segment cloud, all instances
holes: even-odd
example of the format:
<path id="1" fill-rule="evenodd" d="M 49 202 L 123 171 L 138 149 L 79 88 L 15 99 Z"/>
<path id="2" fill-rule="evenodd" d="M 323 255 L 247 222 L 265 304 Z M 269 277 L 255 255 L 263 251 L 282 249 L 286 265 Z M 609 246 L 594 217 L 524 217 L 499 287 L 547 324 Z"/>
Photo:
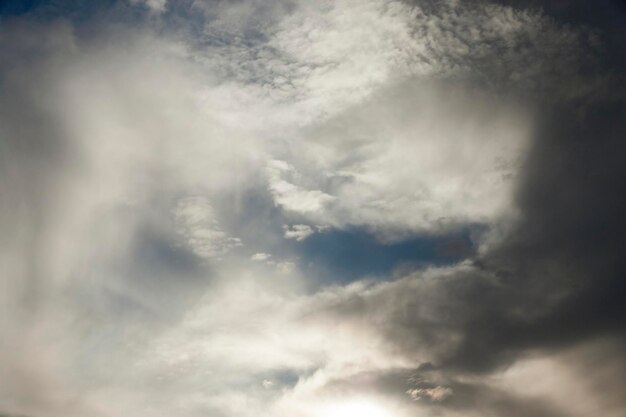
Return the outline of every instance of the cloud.
<path id="1" fill-rule="evenodd" d="M 274 139 L 281 154 L 267 167 L 269 187 L 276 205 L 311 222 L 343 228 L 354 224 L 370 228 L 389 238 L 413 232 L 440 232 L 464 222 L 489 223 L 514 214 L 511 205 L 516 179 L 534 128 L 532 107 L 523 105 L 520 97 L 547 100 L 562 96 L 560 91 L 580 96 L 590 93 L 602 83 L 601 77 L 591 77 L 581 84 L 578 69 L 586 65 L 593 67 L 593 46 L 597 41 L 592 32 L 560 25 L 538 12 L 484 3 L 467 6 L 450 0 L 433 6 L 396 2 L 343 2 L 296 3 L 291 9 L 278 1 L 267 6 L 252 2 L 213 10 L 199 6 L 204 17 L 200 41 L 193 55 L 221 78 L 222 83 L 205 94 L 205 104 L 227 123 L 243 124 Z M 500 93 L 504 90 L 519 93 L 504 99 Z M 243 25 L 255 29 L 241 35 Z"/>
<path id="2" fill-rule="evenodd" d="M 120 4 L 75 12 L 66 2 L 37 6 L 21 18 L 3 18 L 0 39 L 0 136 L 0 228 L 0 332 L 0 408 L 10 414 L 69 416 L 309 416 L 370 412 L 395 417 L 423 415 L 583 417 L 590 414 L 617 417 L 623 414 L 624 234 L 624 159 L 623 34 L 608 16 L 622 9 L 603 1 L 587 14 L 577 2 L 541 10 L 493 3 L 367 1 L 146 2 L 154 14 Z M 375 233 L 381 244 L 473 226 L 484 232 L 470 236 L 477 248 L 457 263 L 442 268 L 426 264 L 395 265 L 387 277 L 316 282 L 312 265 L 296 256 L 313 233 L 333 228 Z"/>
<path id="3" fill-rule="evenodd" d="M 316 190 L 318 197 L 326 196 L 327 205 L 312 198 L 312 191 L 305 195 L 294 186 L 273 193 L 277 204 L 293 210 L 285 201 L 290 194 L 301 203 L 310 202 L 306 209 L 294 210 L 310 221 L 337 227 L 361 225 L 388 235 L 427 231 L 440 232 L 460 224 L 475 223 L 492 223 L 515 212 L 512 204 L 518 169 L 522 166 L 533 127 L 529 111 L 513 103 L 502 102 L 499 98 L 463 88 L 452 88 L 413 79 L 373 95 L 370 99 L 310 131 L 299 145 L 307 151 L 292 154 L 292 163 L 300 168 L 286 168 L 269 179 L 275 184 L 283 184 L 288 173 L 292 173 L 294 180 Z"/>
<path id="4" fill-rule="evenodd" d="M 159 13 L 163 13 L 166 9 L 168 0 L 130 0 L 130 3 L 134 5 L 140 4 L 143 5 L 153 12 Z"/>
<path id="5" fill-rule="evenodd" d="M 229 236 L 221 230 L 215 216 L 215 212 L 206 199 L 202 197 L 187 197 L 179 201 L 173 213 L 177 232 L 184 238 L 185 242 L 196 255 L 205 258 L 218 258 L 226 254 L 233 249 L 242 245 L 241 240 L 235 237 Z"/>
<path id="6" fill-rule="evenodd" d="M 296 179 L 300 176 L 293 169 L 293 168 L 283 161 L 274 160 L 270 162 L 268 169 L 269 185 L 269 189 L 273 196 L 276 205 L 283 207 L 285 210 L 297 213 L 313 213 L 320 212 L 324 206 L 333 201 L 334 197 L 319 190 L 309 190 L 292 183 L 284 178 L 291 173 Z"/>
<path id="7" fill-rule="evenodd" d="M 441 386 L 437 386 L 433 388 L 414 388 L 407 391 L 407 394 L 414 400 L 420 400 L 424 398 L 439 402 L 444 400 L 453 394 L 453 390 L 450 388 Z"/>
<path id="8" fill-rule="evenodd" d="M 0 255 L 3 263 L 0 329 L 11 339 L 0 347 L 0 367 L 8 382 L 1 385 L 3 409 L 35 415 L 108 415 L 107 407 L 91 397 L 99 375 L 105 378 L 133 361 L 132 348 L 122 340 L 134 332 L 133 344 L 142 344 L 162 321 L 175 320 L 206 279 L 189 254 L 197 249 L 203 254 L 237 243 L 218 230 L 219 245 L 192 226 L 213 232 L 212 224 L 193 223 L 198 206 L 180 204 L 179 226 L 195 246 L 178 250 L 171 204 L 182 195 L 213 195 L 225 187 L 229 190 L 246 175 L 243 168 L 234 176 L 217 178 L 227 165 L 253 166 L 246 155 L 254 154 L 253 147 L 229 151 L 220 144 L 225 131 L 201 111 L 193 95 L 195 83 L 189 63 L 183 61 L 175 45 L 162 39 L 148 40 L 141 33 L 103 34 L 90 41 L 79 39 L 68 22 L 37 23 L 15 20 L 2 25 L 2 54 L 13 57 L 0 67 L 3 92 L 1 133 L 4 158 L 0 188 L 7 199 L 2 203 L 0 225 L 6 232 Z M 31 349 L 35 345 L 48 347 L 45 354 Z M 148 326 L 141 337 L 136 332 L 142 323 Z M 70 398 L 80 392 L 84 401 L 73 402 Z M 94 325 L 102 331 L 96 334 L 86 330 Z M 232 137 L 246 138 L 230 130 Z"/>
<path id="9" fill-rule="evenodd" d="M 316 232 L 310 226 L 306 225 L 301 225 L 298 224 L 290 226 L 284 226 L 284 237 L 287 239 L 294 239 L 297 241 L 302 241 L 314 234 Z"/>
<path id="10" fill-rule="evenodd" d="M 257 253 L 253 255 L 252 255 L 250 259 L 253 261 L 266 261 L 270 259 L 271 257 L 271 255 L 266 253 Z"/>
<path id="11" fill-rule="evenodd" d="M 593 67 L 593 54 L 597 41 L 593 34 L 582 29 L 559 25 L 536 10 L 522 10 L 490 3 L 475 2 L 467 5 L 456 1 L 433 3 L 363 1 L 344 0 L 340 1 L 297 2 L 290 4 L 279 1 L 267 3 L 251 2 L 213 8 L 204 3 L 193 3 L 203 17 L 202 34 L 193 53 L 208 69 L 228 81 L 207 95 L 207 106 L 227 109 L 228 120 L 274 131 L 292 125 L 300 126 L 318 122 L 341 112 L 365 99 L 380 87 L 410 78 L 467 81 L 496 90 L 512 90 L 535 97 L 540 96 L 590 94 L 602 82 L 598 78 L 586 86 L 582 85 L 579 70 L 586 66 Z M 274 117 L 266 117 L 268 110 Z M 246 112 L 237 112 L 243 106 Z"/>

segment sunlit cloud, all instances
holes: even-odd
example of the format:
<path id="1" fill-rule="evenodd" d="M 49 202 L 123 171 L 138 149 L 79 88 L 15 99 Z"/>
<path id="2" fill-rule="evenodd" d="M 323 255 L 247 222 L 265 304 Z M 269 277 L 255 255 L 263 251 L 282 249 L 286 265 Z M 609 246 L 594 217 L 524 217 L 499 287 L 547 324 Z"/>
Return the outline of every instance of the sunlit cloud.
<path id="1" fill-rule="evenodd" d="M 582 5 L 530 7 L 517 2 L 401 1 L 394 0 L 238 1 L 123 0 L 76 5 L 65 1 L 20 2 L 0 8 L 0 257 L 0 416 L 30 416 L 331 417 L 485 416 L 620 417 L 623 410 L 623 236 L 624 201 L 619 192 L 623 169 L 624 98 L 621 79 L 623 32 L 612 23 L 624 11 L 607 0 L 591 10 Z"/>

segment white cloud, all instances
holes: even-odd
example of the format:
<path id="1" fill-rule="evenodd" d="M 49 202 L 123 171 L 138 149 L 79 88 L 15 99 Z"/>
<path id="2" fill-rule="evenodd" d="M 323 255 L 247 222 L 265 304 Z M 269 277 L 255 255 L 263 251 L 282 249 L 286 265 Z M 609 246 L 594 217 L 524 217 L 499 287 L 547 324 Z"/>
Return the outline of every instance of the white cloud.
<path id="1" fill-rule="evenodd" d="M 281 409 L 275 403 L 290 402 L 292 396 L 309 401 L 323 393 L 324 385 L 334 378 L 340 378 L 368 369 L 386 369 L 406 362 L 390 355 L 385 342 L 373 328 L 355 326 L 349 323 L 324 316 L 324 310 L 365 290 L 367 286 L 357 285 L 351 288 L 336 288 L 323 293 L 308 295 L 284 291 L 285 285 L 280 276 L 276 277 L 257 271 L 252 274 L 237 268 L 223 271 L 223 276 L 185 316 L 182 320 L 155 339 L 130 370 L 133 380 L 152 375 L 161 375 L 161 383 L 183 400 L 179 413 L 192 413 L 195 400 L 210 404 L 225 415 L 254 416 L 261 412 L 270 416 L 281 416 Z M 292 381 L 284 386 L 280 379 L 263 377 L 274 373 L 295 375 L 302 380 L 294 387 Z M 265 393 L 256 393 L 253 387 L 282 388 L 278 397 L 267 398 Z M 150 384 L 144 389 L 157 395 L 161 387 Z M 234 396 L 243 389 L 248 400 L 234 400 Z M 219 398 L 233 398 L 231 402 L 220 403 Z M 368 343 L 354 344 L 354 340 L 368 340 Z M 163 413 L 173 408 L 169 405 L 163 405 Z M 279 292 L 274 287 L 278 282 L 283 289 Z M 306 416 L 302 411 L 296 416 Z"/>
<path id="2" fill-rule="evenodd" d="M 423 79 L 455 79 L 468 80 L 495 88 L 518 88 L 531 95 L 544 93 L 546 89 L 580 89 L 576 73 L 585 60 L 580 33 L 572 29 L 561 27 L 538 12 L 519 10 L 492 4 L 466 4 L 452 0 L 439 2 L 437 6 L 425 8 L 399 1 L 360 0 L 300 1 L 288 5 L 280 1 L 261 3 L 254 1 L 229 5 L 202 4 L 198 9 L 208 17 L 201 46 L 194 50 L 194 57 L 227 81 L 207 94 L 207 107 L 221 110 L 221 114 L 232 123 L 265 129 L 271 134 L 278 128 L 309 125 L 337 114 L 367 98 L 380 87 L 417 76 Z M 253 28 L 256 35 L 242 36 L 243 27 Z"/>
<path id="3" fill-rule="evenodd" d="M 134 360 L 132 350 L 152 337 L 157 322 L 175 317 L 193 298 L 192 286 L 200 280 L 191 262 L 171 247 L 176 241 L 170 203 L 183 195 L 215 195 L 225 190 L 236 190 L 258 166 L 256 148 L 240 131 L 225 128 L 201 110 L 195 96 L 200 81 L 191 64 L 182 57 L 178 44 L 130 31 L 77 40 L 68 22 L 48 24 L 18 20 L 1 28 L 0 52 L 12 59 L 0 64 L 0 76 L 8 86 L 0 101 L 0 138 L 9 163 L 3 164 L 0 191 L 4 195 L 0 226 L 8 231 L 2 239 L 0 283 L 5 290 L 0 295 L 0 331 L 12 339 L 0 347 L 0 369 L 5 378 L 0 382 L 1 412 L 56 416 L 125 414 L 139 400 L 122 388 L 129 378 L 121 376 Z M 213 255 L 239 243 L 209 219 L 206 205 L 180 201 L 178 225 L 191 249 L 200 255 Z M 101 385 L 102 393 L 114 395 L 118 402 L 102 401 L 95 387 L 100 377 L 118 383 Z M 236 138 L 242 149 L 225 146 Z M 34 346 L 47 346 L 45 353 Z M 134 314 L 141 310 L 142 320 Z"/>
<path id="4" fill-rule="evenodd" d="M 177 232 L 182 236 L 191 250 L 199 256 L 205 258 L 219 258 L 227 253 L 231 250 L 242 245 L 240 239 L 230 236 L 220 229 L 219 223 L 216 219 L 214 210 L 205 198 L 196 196 L 197 197 L 189 197 L 179 200 L 177 205 L 173 212 L 175 220 Z"/>
<path id="5" fill-rule="evenodd" d="M 286 210 L 301 214 L 318 213 L 322 211 L 324 207 L 333 201 L 334 197 L 319 190 L 310 190 L 294 184 L 286 180 L 285 177 L 295 180 L 299 179 L 299 174 L 289 165 L 283 161 L 274 160 L 269 163 L 267 170 L 269 179 L 269 189 L 273 197 L 276 204 Z"/>
<path id="6" fill-rule="evenodd" d="M 441 2 L 435 7 L 424 8 L 397 1 L 341 1 L 297 2 L 291 8 L 278 1 L 264 8 L 255 2 L 221 7 L 218 20 L 207 19 L 203 40 L 219 38 L 219 46 L 207 41 L 193 51 L 196 58 L 223 79 L 221 85 L 206 90 L 205 105 L 227 124 L 243 125 L 269 140 L 268 182 L 275 204 L 287 212 L 323 226 L 345 227 L 350 224 L 364 225 L 390 237 L 406 232 L 437 232 L 464 222 L 494 222 L 503 216 L 511 216 L 515 175 L 525 154 L 533 127 L 530 115 L 520 105 L 496 98 L 501 88 L 516 89 L 530 95 L 542 94 L 548 88 L 577 85 L 573 70 L 584 63 L 583 33 L 559 26 L 539 13 L 494 5 L 466 5 L 456 1 Z M 258 31 L 257 36 L 242 39 L 240 30 L 245 25 Z M 444 87 L 443 80 L 457 80 L 456 88 Z M 487 85 L 492 94 L 477 91 L 476 85 Z M 213 16 L 218 12 L 202 6 L 203 14 Z"/>
<path id="7" fill-rule="evenodd" d="M 284 234 L 285 239 L 294 239 L 297 241 L 302 241 L 314 234 L 316 232 L 310 226 L 306 225 L 297 224 L 290 226 L 283 226 Z"/>
<path id="8" fill-rule="evenodd" d="M 250 259 L 253 261 L 265 261 L 270 260 L 271 256 L 271 254 L 265 253 L 255 253 L 257 254 L 253 254 Z"/>
<path id="9" fill-rule="evenodd" d="M 165 11 L 167 6 L 168 0 L 130 0 L 130 3 L 135 5 L 140 4 L 145 5 L 151 12 L 161 13 Z"/>
<path id="10" fill-rule="evenodd" d="M 446 88 L 441 85 L 412 81 L 376 94 L 371 100 L 312 129 L 298 144 L 300 150 L 290 156 L 290 165 L 270 168 L 270 185 L 276 205 L 299 214 L 311 222 L 326 226 L 343 227 L 356 224 L 371 228 L 382 235 L 392 236 L 425 231 L 438 232 L 465 223 L 492 223 L 514 211 L 512 196 L 517 179 L 516 174 L 523 162 L 532 129 L 531 117 L 522 107 L 490 95 L 461 88 Z M 312 195 L 293 183 L 305 185 L 308 189 L 325 190 Z"/>

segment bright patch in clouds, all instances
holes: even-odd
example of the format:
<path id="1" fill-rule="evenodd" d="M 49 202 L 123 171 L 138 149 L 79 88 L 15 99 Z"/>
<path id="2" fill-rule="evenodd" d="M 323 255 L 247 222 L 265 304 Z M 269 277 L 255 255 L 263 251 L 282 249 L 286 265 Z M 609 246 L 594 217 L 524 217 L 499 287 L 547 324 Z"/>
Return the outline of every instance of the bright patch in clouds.
<path id="1" fill-rule="evenodd" d="M 398 416 L 389 412 L 382 406 L 373 401 L 365 399 L 354 399 L 352 400 L 338 401 L 338 403 L 319 406 L 318 410 L 314 411 L 313 416 L 318 417 L 348 417 L 352 416 L 369 417 L 396 417 Z"/>

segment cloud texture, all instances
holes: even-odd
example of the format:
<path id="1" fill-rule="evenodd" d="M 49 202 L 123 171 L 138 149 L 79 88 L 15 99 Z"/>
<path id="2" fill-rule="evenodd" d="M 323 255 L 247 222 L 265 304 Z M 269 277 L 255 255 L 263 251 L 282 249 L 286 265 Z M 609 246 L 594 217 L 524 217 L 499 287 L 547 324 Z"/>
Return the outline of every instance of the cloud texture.
<path id="1" fill-rule="evenodd" d="M 0 415 L 59 416 L 267 416 L 272 417 L 539 416 L 544 417 L 625 416 L 625 242 L 626 116 L 623 5 L 603 0 L 592 8 L 580 2 L 396 1 L 117 1 L 79 5 L 63 1 L 20 3 L 0 8 L 0 377 Z M 424 244 L 407 256 L 388 256 L 393 267 L 362 269 L 374 259 L 353 259 L 355 253 L 385 253 L 417 239 Z M 352 271 L 332 270 L 319 263 L 344 257 Z"/>

